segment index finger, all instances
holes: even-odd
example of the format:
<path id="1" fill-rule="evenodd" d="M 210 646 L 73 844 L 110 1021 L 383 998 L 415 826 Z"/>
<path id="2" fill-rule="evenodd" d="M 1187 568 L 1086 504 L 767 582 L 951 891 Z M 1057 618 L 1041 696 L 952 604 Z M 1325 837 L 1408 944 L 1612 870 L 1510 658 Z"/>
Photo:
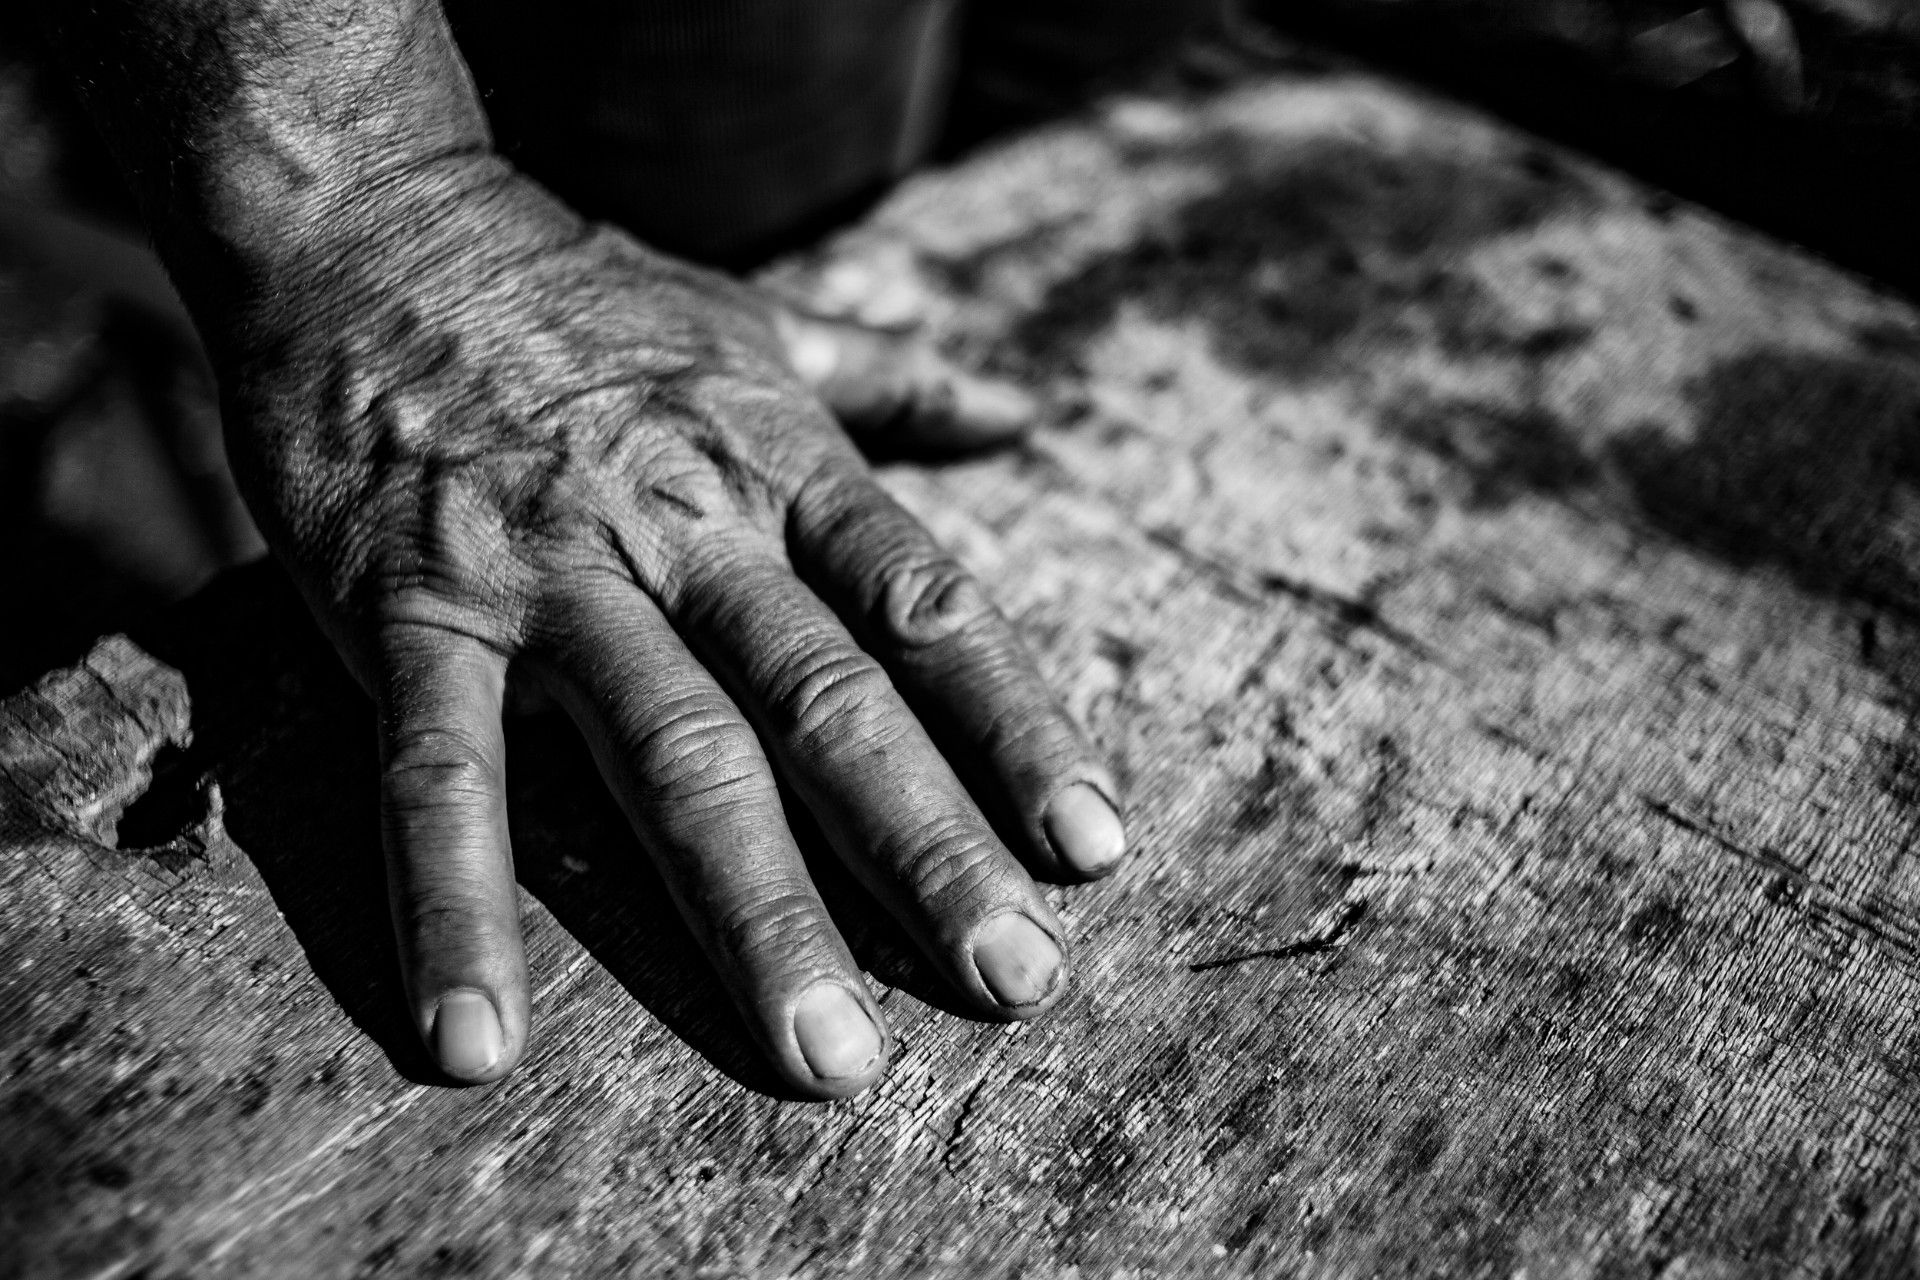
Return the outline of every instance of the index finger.
<path id="1" fill-rule="evenodd" d="M 1116 869 L 1126 849 L 1126 836 L 1116 808 L 1117 788 L 1110 772 L 1039 673 L 1027 647 L 975 580 L 869 476 L 850 467 L 828 473 L 796 502 L 791 527 L 796 561 L 840 613 L 856 623 L 865 646 L 892 672 L 904 691 L 982 760 L 1012 817 L 1029 864 L 1057 876 L 1099 877 Z"/>

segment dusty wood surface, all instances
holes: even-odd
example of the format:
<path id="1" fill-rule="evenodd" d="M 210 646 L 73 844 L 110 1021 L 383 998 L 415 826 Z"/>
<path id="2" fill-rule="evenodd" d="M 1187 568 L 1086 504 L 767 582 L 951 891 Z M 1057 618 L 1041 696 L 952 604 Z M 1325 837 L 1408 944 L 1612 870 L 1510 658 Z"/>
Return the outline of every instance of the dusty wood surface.
<path id="1" fill-rule="evenodd" d="M 510 772 L 539 1030 L 527 1067 L 502 1087 L 458 1092 L 428 1084 L 398 1011 L 383 922 L 367 712 L 270 570 L 232 575 L 134 645 L 115 640 L 0 711 L 0 1274 L 171 1275 L 895 1274 L 1898 1275 L 1913 1267 L 1920 1164 L 1920 866 L 1912 853 L 1920 798 L 1920 326 L 1913 311 L 1827 269 L 1450 107 L 1370 78 L 1300 72 L 1187 98 L 1135 98 L 914 185 L 834 247 L 773 277 L 817 302 L 932 325 L 970 358 L 1027 374 L 1050 395 L 1050 425 L 1021 452 L 939 469 L 890 469 L 894 489 L 991 582 L 1128 780 L 1139 858 L 1111 882 L 1058 895 L 1079 945 L 1075 996 L 1051 1019 L 1012 1030 L 965 1021 L 842 884 L 837 899 L 904 1045 L 892 1075 L 868 1097 L 824 1107 L 770 1098 L 735 1024 L 564 726 L 516 724 Z"/>

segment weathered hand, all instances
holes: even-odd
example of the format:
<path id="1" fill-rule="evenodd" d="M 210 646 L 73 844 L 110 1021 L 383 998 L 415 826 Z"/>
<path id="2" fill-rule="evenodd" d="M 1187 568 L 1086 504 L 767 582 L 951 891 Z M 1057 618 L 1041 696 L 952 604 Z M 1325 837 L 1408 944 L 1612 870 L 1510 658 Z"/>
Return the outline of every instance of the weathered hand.
<path id="1" fill-rule="evenodd" d="M 494 160 L 474 160 L 389 191 L 356 251 L 256 290 L 219 357 L 236 470 L 267 535 L 378 705 L 391 902 L 417 1029 L 450 1075 L 480 1082 L 508 1073 L 528 1044 L 529 998 L 504 812 L 501 701 L 508 664 L 524 665 L 565 706 L 773 1064 L 797 1088 L 826 1097 L 859 1091 L 883 1070 L 887 1040 L 881 1015 L 811 884 L 776 795 L 776 771 L 811 810 L 832 846 L 982 1014 L 1022 1019 L 1057 1000 L 1066 973 L 1059 925 L 1026 870 L 1068 878 L 1105 873 L 1124 851 L 1109 778 L 981 591 L 880 487 L 786 356 L 807 338 L 778 334 L 757 294 L 577 218 Z M 1010 854 L 902 696 L 935 714 L 995 782 Z"/>

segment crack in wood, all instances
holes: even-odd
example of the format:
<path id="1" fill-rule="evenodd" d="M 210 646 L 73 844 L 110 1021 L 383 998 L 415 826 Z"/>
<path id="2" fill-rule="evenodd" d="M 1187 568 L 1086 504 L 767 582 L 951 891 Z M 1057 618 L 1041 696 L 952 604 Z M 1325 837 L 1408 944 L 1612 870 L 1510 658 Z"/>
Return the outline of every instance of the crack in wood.
<path id="1" fill-rule="evenodd" d="M 1320 921 L 1277 946 L 1212 958 L 1187 965 L 1190 972 L 1205 972 L 1264 959 L 1282 960 L 1332 951 L 1344 946 L 1352 929 L 1366 913 L 1368 903 L 1364 898 L 1341 902 Z"/>
<path id="2" fill-rule="evenodd" d="M 955 1169 L 955 1150 L 964 1133 L 965 1127 L 990 1076 L 990 1068 L 975 1083 L 962 1100 L 951 1129 L 942 1149 L 941 1163 L 946 1172 L 965 1183 L 968 1181 Z"/>

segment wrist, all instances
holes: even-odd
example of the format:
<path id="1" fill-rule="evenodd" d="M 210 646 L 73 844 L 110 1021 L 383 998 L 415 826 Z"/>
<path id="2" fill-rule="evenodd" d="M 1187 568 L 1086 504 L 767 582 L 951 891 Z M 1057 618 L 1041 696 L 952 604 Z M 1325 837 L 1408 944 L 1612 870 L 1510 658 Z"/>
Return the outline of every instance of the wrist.
<path id="1" fill-rule="evenodd" d="M 197 319 L 216 317 L 235 300 L 315 269 L 312 265 L 355 252 L 423 180 L 486 167 L 493 149 L 483 110 L 436 0 L 91 0 L 49 8 L 49 33 L 118 159 L 165 261 Z"/>
<path id="2" fill-rule="evenodd" d="M 392 163 L 331 189 L 303 192 L 294 202 L 240 203 L 156 235 L 162 254 L 218 369 L 279 349 L 301 328 L 336 328 L 385 293 L 422 291 L 481 251 L 488 234 L 512 219 L 513 190 L 525 182 L 504 160 L 488 151 Z"/>

